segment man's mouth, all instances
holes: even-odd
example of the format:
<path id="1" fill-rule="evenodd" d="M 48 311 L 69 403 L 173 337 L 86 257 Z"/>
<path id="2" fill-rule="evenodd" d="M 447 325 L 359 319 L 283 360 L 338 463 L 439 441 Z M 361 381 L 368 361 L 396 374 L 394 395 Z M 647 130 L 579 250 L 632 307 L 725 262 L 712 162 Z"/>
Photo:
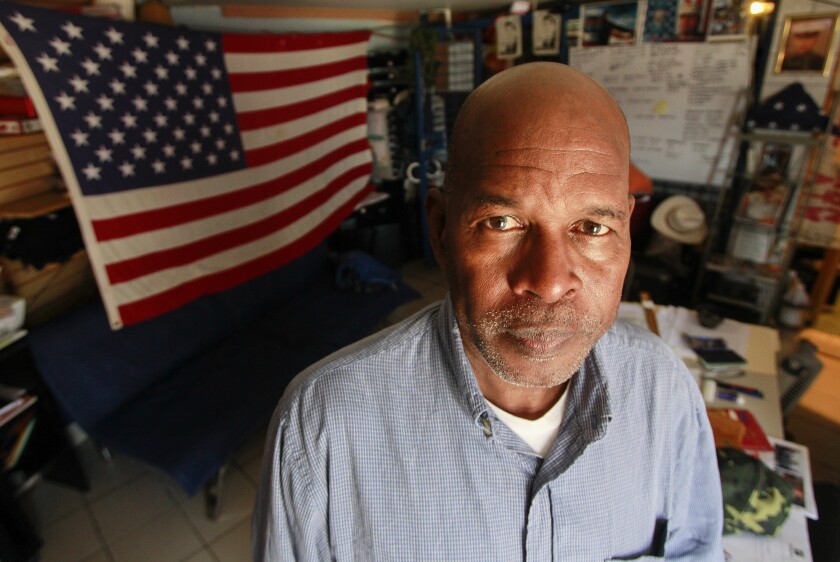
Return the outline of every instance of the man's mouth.
<path id="1" fill-rule="evenodd" d="M 556 356 L 577 333 L 569 330 L 558 330 L 554 328 L 543 329 L 531 327 L 526 328 L 518 328 L 508 329 L 506 332 L 527 355 L 533 358 L 539 359 L 541 358 L 546 359 Z"/>

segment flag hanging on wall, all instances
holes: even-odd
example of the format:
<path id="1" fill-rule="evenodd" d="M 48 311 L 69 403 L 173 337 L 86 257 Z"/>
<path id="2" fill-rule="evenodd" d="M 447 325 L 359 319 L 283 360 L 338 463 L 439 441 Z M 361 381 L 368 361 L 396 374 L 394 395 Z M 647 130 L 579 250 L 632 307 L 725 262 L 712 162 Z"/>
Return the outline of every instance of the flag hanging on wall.
<path id="1" fill-rule="evenodd" d="M 114 329 L 163 314 L 205 294 L 221 291 L 277 268 L 310 250 L 338 225 L 370 190 L 371 159 L 366 130 L 367 54 L 369 31 L 286 35 L 209 33 L 89 17 L 0 2 L 0 39 L 18 69 L 43 125 L 71 196 L 105 306 Z"/>

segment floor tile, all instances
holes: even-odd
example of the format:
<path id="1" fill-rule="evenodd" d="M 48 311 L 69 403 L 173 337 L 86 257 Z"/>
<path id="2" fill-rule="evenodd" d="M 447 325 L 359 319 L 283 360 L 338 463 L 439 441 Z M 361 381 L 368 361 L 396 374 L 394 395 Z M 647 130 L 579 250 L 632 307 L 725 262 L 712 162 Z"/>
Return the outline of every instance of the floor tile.
<path id="1" fill-rule="evenodd" d="M 202 547 L 202 543 L 185 516 L 177 506 L 174 505 L 166 511 L 157 515 L 132 531 L 123 538 L 109 544 L 115 562 L 179 562 Z"/>
<path id="2" fill-rule="evenodd" d="M 91 508 L 98 524 L 107 541 L 111 542 L 125 535 L 133 529 L 138 527 L 156 515 L 175 505 L 155 474 L 148 473 L 90 504 Z"/>
<path id="3" fill-rule="evenodd" d="M 209 547 L 202 549 L 182 561 L 185 562 L 219 562 L 219 560 L 212 551 Z M 249 558 L 245 560 L 251 560 Z"/>
<path id="4" fill-rule="evenodd" d="M 42 529 L 85 505 L 84 495 L 80 491 L 70 487 L 48 481 L 42 480 L 20 498 L 20 504 L 35 529 Z"/>
<path id="5" fill-rule="evenodd" d="M 149 466 L 141 462 L 118 453 L 112 453 L 112 458 L 108 460 L 104 459 L 96 448 L 92 441 L 87 441 L 77 448 L 77 453 L 84 467 L 92 489 L 85 495 L 90 501 L 107 494 L 133 480 L 138 478 L 150 470 Z"/>
<path id="6" fill-rule="evenodd" d="M 82 507 L 41 531 L 41 537 L 44 543 L 41 552 L 40 562 L 78 562 L 102 550 L 105 546 L 102 542 L 97 532 L 95 523 L 86 507 Z"/>
<path id="7" fill-rule="evenodd" d="M 256 487 L 238 468 L 229 468 L 225 476 L 222 492 L 220 516 L 215 520 L 209 519 L 206 514 L 206 505 L 204 496 L 200 494 L 190 499 L 182 505 L 190 520 L 205 541 L 209 542 L 226 533 L 242 521 L 250 518 L 253 508 L 256 495 Z"/>
<path id="8" fill-rule="evenodd" d="M 241 523 L 228 533 L 210 544 L 211 549 L 221 562 L 240 562 L 251 560 L 251 520 L 249 519 Z"/>

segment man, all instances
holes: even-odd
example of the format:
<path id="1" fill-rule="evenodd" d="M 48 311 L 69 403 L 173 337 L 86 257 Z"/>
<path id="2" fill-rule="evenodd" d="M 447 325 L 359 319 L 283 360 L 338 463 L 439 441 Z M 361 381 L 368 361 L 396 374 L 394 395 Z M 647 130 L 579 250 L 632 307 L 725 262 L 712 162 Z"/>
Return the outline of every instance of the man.
<path id="1" fill-rule="evenodd" d="M 654 335 L 614 322 L 630 250 L 629 221 L 634 201 L 628 196 L 629 140 L 626 123 L 616 103 L 599 85 L 571 68 L 556 63 L 532 63 L 503 71 L 475 90 L 462 109 L 454 131 L 445 189 L 429 193 L 427 212 L 433 250 L 450 283 L 450 297 L 385 332 L 361 341 L 303 372 L 288 388 L 273 420 L 254 519 L 255 560 L 606 560 L 658 556 L 687 560 L 721 560 L 722 501 L 712 436 L 697 386 L 681 362 Z"/>
<path id="2" fill-rule="evenodd" d="M 825 65 L 825 56 L 818 52 L 818 47 L 825 43 L 823 34 L 831 29 L 827 24 L 830 20 L 813 20 L 791 25 L 790 37 L 782 63 L 781 71 L 812 71 L 823 72 Z"/>

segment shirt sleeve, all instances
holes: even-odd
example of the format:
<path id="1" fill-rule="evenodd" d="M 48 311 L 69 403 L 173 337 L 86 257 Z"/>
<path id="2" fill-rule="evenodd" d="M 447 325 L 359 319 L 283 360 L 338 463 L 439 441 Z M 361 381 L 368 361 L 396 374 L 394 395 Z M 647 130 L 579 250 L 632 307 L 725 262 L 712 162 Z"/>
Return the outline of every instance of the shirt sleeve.
<path id="1" fill-rule="evenodd" d="M 665 554 L 666 560 L 724 561 L 722 542 L 723 516 L 722 493 L 713 436 L 707 414 L 698 389 L 688 388 L 690 406 L 674 435 L 677 442 L 674 448 L 676 455 L 674 466 L 671 514 L 669 518 Z"/>
<path id="2" fill-rule="evenodd" d="M 252 522 L 252 554 L 254 562 L 303 561 L 330 560 L 330 552 L 327 522 L 326 495 L 318 493 L 307 463 L 303 459 L 299 443 L 301 434 L 290 427 L 287 416 L 283 416 L 278 412 L 272 425 L 274 431 L 269 433 Z"/>

